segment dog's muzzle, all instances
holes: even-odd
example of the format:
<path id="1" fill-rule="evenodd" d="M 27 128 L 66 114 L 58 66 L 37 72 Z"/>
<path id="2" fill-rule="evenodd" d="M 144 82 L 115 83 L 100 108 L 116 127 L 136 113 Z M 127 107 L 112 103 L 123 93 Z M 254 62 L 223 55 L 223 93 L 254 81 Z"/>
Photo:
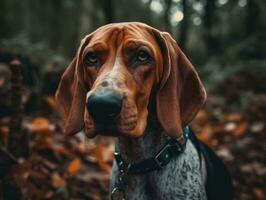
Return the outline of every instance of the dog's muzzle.
<path id="1" fill-rule="evenodd" d="M 95 92 L 89 96 L 87 102 L 87 110 L 93 119 L 96 124 L 109 124 L 113 123 L 120 113 L 122 108 L 122 104 L 123 100 L 122 101 L 122 96 L 116 93 L 112 92 Z"/>

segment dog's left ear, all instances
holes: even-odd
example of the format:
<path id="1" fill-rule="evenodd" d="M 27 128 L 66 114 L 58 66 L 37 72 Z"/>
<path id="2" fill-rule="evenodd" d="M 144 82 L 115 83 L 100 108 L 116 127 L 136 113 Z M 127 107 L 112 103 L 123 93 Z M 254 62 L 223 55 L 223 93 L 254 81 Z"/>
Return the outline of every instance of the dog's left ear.
<path id="1" fill-rule="evenodd" d="M 191 63 L 182 51 L 178 46 L 174 39 L 167 33 L 162 33 L 155 29 L 154 34 L 162 51 L 163 61 L 163 71 L 161 75 L 160 87 L 156 97 L 157 105 L 156 104 L 158 118 L 162 126 L 168 135 L 172 137 L 179 137 L 183 133 L 183 129 L 188 123 L 192 121 L 204 103 L 206 99 L 206 93 L 202 83 L 195 69 Z"/>

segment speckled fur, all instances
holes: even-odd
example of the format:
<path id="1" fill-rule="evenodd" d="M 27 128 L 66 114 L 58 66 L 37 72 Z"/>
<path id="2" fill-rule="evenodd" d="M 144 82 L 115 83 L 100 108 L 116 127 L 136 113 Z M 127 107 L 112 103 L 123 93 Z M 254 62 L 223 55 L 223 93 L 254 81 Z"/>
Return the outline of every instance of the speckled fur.
<path id="1" fill-rule="evenodd" d="M 128 175 L 125 186 L 126 200 L 207 200 L 204 183 L 204 174 L 203 176 L 199 158 L 197 151 L 191 141 L 187 141 L 186 148 L 184 152 L 179 157 L 175 158 L 166 166 L 163 169 L 151 172 L 144 175 Z M 119 138 L 119 144 L 122 156 L 127 162 L 133 163 L 155 155 L 156 153 L 162 146 L 168 138 L 165 134 L 156 133 L 154 128 L 146 131 L 145 135 L 142 137 L 137 139 Z M 111 181 L 110 186 L 113 189 L 118 178 L 118 170 L 116 162 L 114 161 L 111 177 Z"/>

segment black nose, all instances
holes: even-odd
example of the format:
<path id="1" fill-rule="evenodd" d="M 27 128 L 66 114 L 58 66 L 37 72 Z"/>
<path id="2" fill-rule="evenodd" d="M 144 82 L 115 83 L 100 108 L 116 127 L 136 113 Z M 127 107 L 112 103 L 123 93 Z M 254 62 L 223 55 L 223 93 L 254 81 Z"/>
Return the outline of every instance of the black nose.
<path id="1" fill-rule="evenodd" d="M 92 94 L 91 94 L 87 101 L 87 109 L 90 115 L 94 120 L 97 123 L 109 123 L 114 121 L 114 120 L 119 114 L 121 110 L 122 106 L 122 97 L 118 94 L 110 92 L 96 92 Z"/>

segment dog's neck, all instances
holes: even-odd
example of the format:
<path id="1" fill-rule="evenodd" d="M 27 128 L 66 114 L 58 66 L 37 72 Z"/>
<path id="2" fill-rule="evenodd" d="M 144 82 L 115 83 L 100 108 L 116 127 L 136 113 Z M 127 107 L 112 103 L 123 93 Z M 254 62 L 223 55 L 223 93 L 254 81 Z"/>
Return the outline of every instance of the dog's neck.
<path id="1" fill-rule="evenodd" d="M 135 163 L 148 158 L 155 156 L 161 148 L 166 142 L 169 138 L 163 133 L 163 129 L 159 126 L 158 125 L 158 119 L 153 117 L 148 117 L 148 121 L 146 129 L 143 136 L 139 138 L 137 138 L 119 137 L 118 143 L 121 153 L 122 157 L 126 162 Z"/>

